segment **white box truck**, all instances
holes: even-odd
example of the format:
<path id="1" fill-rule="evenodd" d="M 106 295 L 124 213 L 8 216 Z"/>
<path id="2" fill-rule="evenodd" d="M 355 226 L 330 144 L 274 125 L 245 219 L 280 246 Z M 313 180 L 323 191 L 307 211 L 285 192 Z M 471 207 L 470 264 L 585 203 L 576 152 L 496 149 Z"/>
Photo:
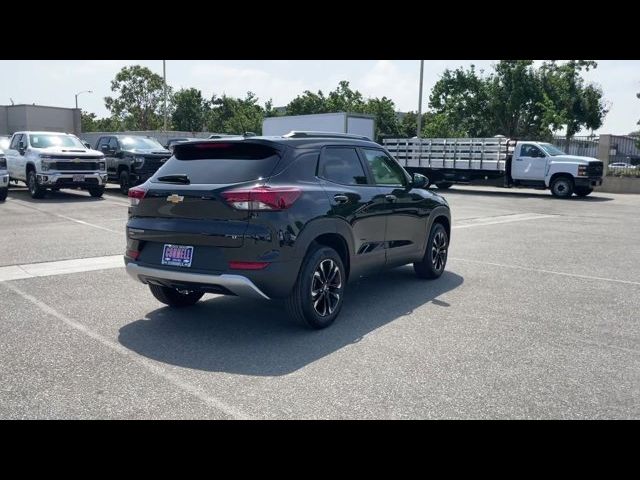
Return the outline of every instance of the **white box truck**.
<path id="1" fill-rule="evenodd" d="M 442 189 L 449 188 L 453 183 L 480 184 L 507 187 L 524 187 L 540 189 L 549 189 L 554 196 L 562 198 L 570 198 L 574 192 L 578 196 L 585 196 L 591 193 L 594 187 L 602 184 L 603 162 L 591 157 L 569 155 L 549 143 L 523 140 L 511 140 L 503 137 L 491 138 L 427 138 L 383 139 L 384 147 L 411 173 L 419 173 L 428 177 L 430 183 Z"/>
<path id="2" fill-rule="evenodd" d="M 373 140 L 375 139 L 375 117 L 371 115 L 338 112 L 334 113 L 269 117 L 264 119 L 263 124 L 262 135 L 267 136 L 278 136 L 286 134 L 292 131 L 305 131 L 337 133 L 361 135 Z"/>

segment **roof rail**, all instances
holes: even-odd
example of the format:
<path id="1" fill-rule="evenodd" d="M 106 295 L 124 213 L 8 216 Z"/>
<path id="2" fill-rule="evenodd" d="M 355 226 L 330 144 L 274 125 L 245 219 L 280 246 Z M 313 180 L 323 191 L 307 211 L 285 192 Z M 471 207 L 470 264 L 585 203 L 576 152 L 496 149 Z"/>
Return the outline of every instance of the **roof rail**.
<path id="1" fill-rule="evenodd" d="M 311 137 L 328 138 L 345 138 L 358 139 L 362 140 L 373 141 L 368 137 L 360 135 L 332 132 L 306 131 L 292 131 L 282 137 L 289 138 L 307 138 Z"/>

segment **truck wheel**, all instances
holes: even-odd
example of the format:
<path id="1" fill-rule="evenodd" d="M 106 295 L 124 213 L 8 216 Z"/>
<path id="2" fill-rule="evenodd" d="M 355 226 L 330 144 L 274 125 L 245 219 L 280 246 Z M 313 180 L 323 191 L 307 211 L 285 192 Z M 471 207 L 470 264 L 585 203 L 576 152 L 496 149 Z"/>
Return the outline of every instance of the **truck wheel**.
<path id="1" fill-rule="evenodd" d="M 88 190 L 91 196 L 91 197 L 98 198 L 102 197 L 106 188 L 103 186 L 98 186 L 100 187 L 90 187 Z"/>
<path id="2" fill-rule="evenodd" d="M 343 263 L 337 252 L 332 248 L 317 245 L 307 255 L 303 261 L 296 283 L 291 294 L 286 300 L 286 308 L 291 318 L 300 323 L 314 329 L 326 328 L 333 323 L 339 314 L 343 303 L 344 291 L 346 279 Z"/>
<path id="3" fill-rule="evenodd" d="M 125 195 L 128 195 L 128 190 L 129 190 L 131 186 L 131 182 L 129 172 L 126 170 L 122 170 L 119 176 L 120 192 Z"/>
<path id="4" fill-rule="evenodd" d="M 32 198 L 36 199 L 40 199 L 44 197 L 46 193 L 46 188 L 41 187 L 38 183 L 36 173 L 33 169 L 28 172 L 27 183 L 28 189 L 30 194 Z"/>
<path id="5" fill-rule="evenodd" d="M 431 228 L 427 243 L 426 250 L 422 260 L 414 263 L 414 271 L 419 278 L 428 279 L 434 279 L 440 277 L 444 271 L 447 259 L 449 239 L 445 227 L 440 223 L 434 223 Z"/>
<path id="6" fill-rule="evenodd" d="M 180 291 L 173 288 L 150 284 L 149 285 L 150 291 L 157 300 L 171 307 L 184 307 L 193 305 L 199 301 L 204 294 L 204 292 L 198 291 Z"/>
<path id="7" fill-rule="evenodd" d="M 570 198 L 574 190 L 574 183 L 572 178 L 567 176 L 559 176 L 554 179 L 550 186 L 552 195 L 558 198 Z"/>
<path id="8" fill-rule="evenodd" d="M 593 192 L 593 188 L 587 187 L 575 187 L 574 192 L 578 197 L 585 197 L 592 193 Z"/>
<path id="9" fill-rule="evenodd" d="M 2 202 L 6 200 L 8 193 L 8 188 L 3 188 L 5 189 L 0 189 L 0 202 Z"/>
<path id="10" fill-rule="evenodd" d="M 439 188 L 437 189 L 441 189 L 445 190 L 450 188 L 453 184 L 450 182 L 439 182 L 441 183 L 436 183 L 436 186 Z"/>

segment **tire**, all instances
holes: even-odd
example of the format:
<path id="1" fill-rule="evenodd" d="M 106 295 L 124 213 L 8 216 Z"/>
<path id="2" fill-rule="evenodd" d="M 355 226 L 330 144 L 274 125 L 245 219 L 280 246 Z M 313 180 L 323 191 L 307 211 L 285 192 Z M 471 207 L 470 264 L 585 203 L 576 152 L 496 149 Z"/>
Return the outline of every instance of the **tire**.
<path id="1" fill-rule="evenodd" d="M 285 303 L 287 311 L 291 318 L 301 324 L 314 329 L 324 329 L 333 323 L 339 314 L 343 303 L 346 280 L 344 265 L 341 258 L 334 249 L 316 244 L 308 253 L 302 263 L 296 283 Z"/>
<path id="2" fill-rule="evenodd" d="M 29 170 L 27 178 L 27 183 L 28 189 L 30 194 L 33 199 L 40 199 L 44 197 L 46 193 L 46 188 L 41 187 L 37 182 L 37 178 L 35 170 Z"/>
<path id="3" fill-rule="evenodd" d="M 104 185 L 99 187 L 92 187 L 88 189 L 89 193 L 90 193 L 91 197 L 98 198 L 102 197 L 104 193 L 105 189 Z"/>
<path id="4" fill-rule="evenodd" d="M 587 187 L 575 187 L 574 192 L 578 197 L 585 197 L 592 193 L 593 192 L 593 188 Z"/>
<path id="5" fill-rule="evenodd" d="M 568 176 L 564 175 L 555 178 L 551 184 L 550 187 L 552 195 L 558 198 L 569 198 L 572 196 L 574 189 L 574 183 L 572 178 Z"/>
<path id="6" fill-rule="evenodd" d="M 436 183 L 437 188 L 445 190 L 450 188 L 453 184 L 450 182 L 439 182 L 441 183 Z"/>
<path id="7" fill-rule="evenodd" d="M 127 170 L 122 170 L 119 175 L 119 178 L 120 192 L 125 195 L 128 195 L 128 191 L 131 187 L 131 181 L 129 173 Z"/>
<path id="8" fill-rule="evenodd" d="M 419 278 L 428 279 L 434 279 L 440 277 L 445 270 L 448 253 L 449 240 L 445 227 L 440 223 L 434 223 L 431 228 L 427 242 L 425 253 L 422 260 L 414 263 L 414 271 Z"/>
<path id="9" fill-rule="evenodd" d="M 196 291 L 191 291 L 187 293 L 183 293 L 173 288 L 150 284 L 149 285 L 150 291 L 157 300 L 171 307 L 184 307 L 193 305 L 199 301 L 204 294 L 204 292 Z"/>
<path id="10" fill-rule="evenodd" d="M 0 189 L 0 202 L 4 202 L 6 200 L 8 193 L 8 188 L 2 188 L 4 189 Z"/>

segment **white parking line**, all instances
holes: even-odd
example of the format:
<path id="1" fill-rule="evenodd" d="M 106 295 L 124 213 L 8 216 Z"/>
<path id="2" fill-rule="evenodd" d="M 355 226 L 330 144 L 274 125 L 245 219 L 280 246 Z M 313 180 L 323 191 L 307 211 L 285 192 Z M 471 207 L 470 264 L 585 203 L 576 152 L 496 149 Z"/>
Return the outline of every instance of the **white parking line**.
<path id="1" fill-rule="evenodd" d="M 83 272 L 124 267 L 123 254 L 117 255 L 67 260 L 49 262 L 15 265 L 0 267 L 0 282 L 29 278 L 60 275 Z"/>
<path id="2" fill-rule="evenodd" d="M 451 257 L 449 257 L 450 260 L 466 262 L 512 269 L 515 269 L 558 275 L 593 280 L 625 284 L 636 285 L 640 286 L 640 282 L 607 278 L 563 272 L 554 271 L 523 266 L 502 264 L 498 263 Z"/>
<path id="3" fill-rule="evenodd" d="M 110 233 L 124 234 L 124 230 L 115 230 L 105 227 L 87 222 L 64 215 L 46 211 L 37 208 L 32 206 L 25 202 L 18 200 L 13 199 L 13 202 L 22 206 L 39 212 L 44 214 L 49 215 L 68 220 L 73 222 L 105 231 L 112 232 Z"/>
<path id="4" fill-rule="evenodd" d="M 515 222 L 557 217 L 560 215 L 549 214 L 527 213 L 522 214 L 513 214 L 488 217 L 483 217 L 467 219 L 462 219 L 458 221 L 454 221 L 453 229 L 465 228 Z"/>
<path id="5" fill-rule="evenodd" d="M 11 284 L 5 284 L 6 288 L 12 291 L 33 304 L 45 313 L 56 318 L 71 328 L 93 339 L 141 366 L 152 373 L 162 378 L 181 390 L 199 399 L 209 406 L 222 412 L 226 415 L 234 419 L 250 419 L 248 415 L 233 406 L 229 405 L 215 397 L 209 395 L 197 387 L 186 382 L 176 375 L 166 371 L 154 362 L 138 355 L 134 353 L 120 344 L 109 339 L 93 331 L 84 325 L 74 320 L 55 310 L 55 309 Z"/>

